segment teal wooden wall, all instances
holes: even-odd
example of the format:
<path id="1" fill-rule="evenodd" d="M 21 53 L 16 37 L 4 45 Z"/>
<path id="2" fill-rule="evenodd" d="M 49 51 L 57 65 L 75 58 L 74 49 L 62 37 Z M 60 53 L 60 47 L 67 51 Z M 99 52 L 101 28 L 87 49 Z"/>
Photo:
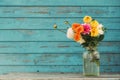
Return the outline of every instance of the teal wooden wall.
<path id="1" fill-rule="evenodd" d="M 77 1 L 69 0 L 13 0 L 0 0 L 0 72 L 1 74 L 5 73 L 14 72 L 82 72 L 82 63 L 83 65 L 82 57 L 82 53 L 84 50 L 79 44 L 72 41 L 66 38 L 66 35 L 52 28 L 55 23 L 58 24 L 59 28 L 66 31 L 66 27 L 67 27 L 64 23 L 65 19 L 72 23 L 75 22 L 82 22 L 82 17 L 86 15 L 89 15 L 96 19 L 103 24 L 108 28 L 104 41 L 100 43 L 99 49 L 101 57 L 101 72 L 120 72 L 120 1 L 118 0 L 75 0 Z"/>

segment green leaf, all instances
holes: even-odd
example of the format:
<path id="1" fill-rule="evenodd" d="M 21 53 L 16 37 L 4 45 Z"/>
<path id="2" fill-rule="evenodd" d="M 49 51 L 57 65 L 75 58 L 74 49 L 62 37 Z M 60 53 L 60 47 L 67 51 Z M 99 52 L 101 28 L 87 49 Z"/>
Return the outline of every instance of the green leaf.
<path id="1" fill-rule="evenodd" d="M 102 41 L 104 39 L 104 35 L 100 35 L 98 39 L 98 41 Z"/>
<path id="2" fill-rule="evenodd" d="M 89 43 L 85 42 L 85 43 L 80 44 L 84 46 L 82 47 L 88 47 Z"/>

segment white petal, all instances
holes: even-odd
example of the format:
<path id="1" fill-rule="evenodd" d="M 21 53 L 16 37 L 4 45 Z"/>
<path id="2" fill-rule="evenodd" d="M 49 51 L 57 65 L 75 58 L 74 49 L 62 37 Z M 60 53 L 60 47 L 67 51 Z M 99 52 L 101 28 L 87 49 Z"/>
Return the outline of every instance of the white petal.
<path id="1" fill-rule="evenodd" d="M 101 24 L 99 24 L 98 27 L 101 28 L 104 26 Z"/>
<path id="2" fill-rule="evenodd" d="M 104 26 L 101 24 L 100 23 L 98 27 L 99 31 L 99 34 L 104 34 L 104 32 L 102 28 Z"/>
<path id="3" fill-rule="evenodd" d="M 67 31 L 67 38 L 72 39 L 73 39 L 74 35 L 74 30 L 73 32 L 72 28 L 69 28 Z"/>
<path id="4" fill-rule="evenodd" d="M 103 30 L 99 30 L 99 34 L 104 34 L 104 31 Z"/>

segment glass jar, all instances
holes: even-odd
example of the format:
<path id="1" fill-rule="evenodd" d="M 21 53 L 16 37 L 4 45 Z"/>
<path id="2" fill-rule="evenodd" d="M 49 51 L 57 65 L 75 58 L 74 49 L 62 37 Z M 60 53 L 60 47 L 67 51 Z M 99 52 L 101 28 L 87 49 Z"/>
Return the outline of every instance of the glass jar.
<path id="1" fill-rule="evenodd" d="M 99 76 L 100 74 L 100 56 L 98 51 L 96 50 L 88 50 L 84 52 L 83 55 L 83 62 L 84 60 L 83 69 L 83 75 L 88 76 Z"/>

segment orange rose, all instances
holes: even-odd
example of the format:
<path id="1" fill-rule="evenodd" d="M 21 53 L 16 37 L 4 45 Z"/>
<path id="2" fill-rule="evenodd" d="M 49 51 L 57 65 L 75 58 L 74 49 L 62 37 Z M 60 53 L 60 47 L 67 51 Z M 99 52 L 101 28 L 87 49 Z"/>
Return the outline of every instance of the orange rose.
<path id="1" fill-rule="evenodd" d="M 81 35 L 77 33 L 74 34 L 74 39 L 75 41 L 79 41 L 81 36 Z"/>
<path id="2" fill-rule="evenodd" d="M 76 28 L 80 26 L 80 24 L 78 23 L 73 23 L 72 25 L 72 29 L 75 31 Z"/>
<path id="3" fill-rule="evenodd" d="M 75 32 L 80 34 L 81 33 L 85 30 L 84 29 L 82 25 L 78 26 L 75 30 Z"/>

